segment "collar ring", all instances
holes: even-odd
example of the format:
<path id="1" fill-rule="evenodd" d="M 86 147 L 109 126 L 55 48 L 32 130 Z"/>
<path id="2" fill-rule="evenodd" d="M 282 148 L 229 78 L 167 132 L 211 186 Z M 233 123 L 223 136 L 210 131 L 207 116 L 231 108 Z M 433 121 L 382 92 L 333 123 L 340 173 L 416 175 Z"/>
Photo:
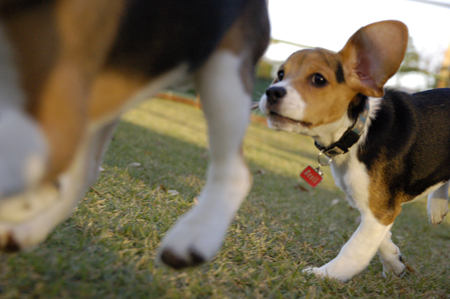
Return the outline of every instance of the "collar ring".
<path id="1" fill-rule="evenodd" d="M 318 155 L 318 160 L 319 166 L 323 166 L 322 167 L 330 165 L 333 159 L 333 158 L 327 155 L 324 151 L 325 150 L 321 150 Z"/>

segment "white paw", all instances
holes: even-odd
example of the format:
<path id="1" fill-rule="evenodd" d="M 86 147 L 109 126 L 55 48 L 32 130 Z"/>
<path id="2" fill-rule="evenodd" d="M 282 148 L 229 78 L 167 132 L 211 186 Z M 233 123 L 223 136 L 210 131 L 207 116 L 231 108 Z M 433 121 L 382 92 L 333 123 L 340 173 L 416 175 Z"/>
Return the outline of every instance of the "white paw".
<path id="1" fill-rule="evenodd" d="M 227 231 L 228 227 L 241 203 L 250 190 L 251 182 L 251 176 L 245 164 L 240 158 L 235 161 L 234 166 L 231 162 L 224 165 L 212 167 L 209 172 L 208 177 L 208 183 L 205 189 L 200 196 L 197 205 L 179 220 L 175 225 L 166 235 L 162 241 L 162 245 L 157 258 L 167 265 L 172 267 L 178 269 L 190 266 L 195 266 L 207 261 L 211 260 L 220 248 Z"/>
<path id="2" fill-rule="evenodd" d="M 51 221 L 52 217 L 48 216 L 47 212 L 60 202 L 59 194 L 57 188 L 52 184 L 43 184 L 40 188 L 34 189 L 10 198 L 5 198 L 0 201 L 0 250 L 8 252 L 31 249 L 44 240 L 48 234 L 48 230 L 41 225 L 40 219 L 45 219 L 45 221 Z"/>
<path id="3" fill-rule="evenodd" d="M 221 246 L 227 230 L 229 222 L 228 220 L 220 217 L 211 217 L 213 214 L 204 213 L 196 206 L 193 210 L 181 218 L 171 230 L 167 233 L 162 242 L 162 245 L 158 257 L 161 261 L 175 269 L 179 269 L 191 266 L 196 266 L 212 259 Z"/>
<path id="4" fill-rule="evenodd" d="M 383 271 L 382 275 L 385 279 L 388 275 L 392 274 L 398 277 L 401 277 L 405 272 L 406 266 L 404 265 L 402 256 L 399 252 L 398 254 L 388 257 L 384 256 L 382 259 L 380 255 L 380 257 L 383 265 Z"/>
<path id="5" fill-rule="evenodd" d="M 302 273 L 307 274 L 313 274 L 317 276 L 318 277 L 326 277 L 326 273 L 321 272 L 320 269 L 321 268 L 313 267 L 308 267 L 304 269 L 303 268 Z"/>
<path id="6" fill-rule="evenodd" d="M 399 277 L 402 276 L 405 271 L 406 267 L 403 262 L 402 256 L 398 247 L 392 242 L 391 237 L 392 234 L 389 231 L 385 239 L 379 248 L 378 253 L 383 266 L 383 272 L 382 276 L 386 278 L 388 275 L 392 274 Z"/>
<path id="7" fill-rule="evenodd" d="M 58 191 L 54 184 L 44 184 L 38 188 L 25 192 L 19 194 L 15 196 L 7 198 L 2 198 L 0 202 L 0 222 L 16 224 L 24 222 L 39 214 L 44 212 L 46 210 L 59 199 Z"/>
<path id="8" fill-rule="evenodd" d="M 434 225 L 440 224 L 442 222 L 449 211 L 448 202 L 446 199 L 435 198 L 428 200 L 428 202 L 427 209 L 430 222 Z"/>
<path id="9" fill-rule="evenodd" d="M 303 270 L 302 273 L 307 274 L 313 274 L 317 277 L 320 278 L 330 278 L 335 279 L 342 282 L 345 282 L 352 278 L 353 275 L 349 275 L 346 271 L 339 272 L 339 271 L 332 270 L 331 267 L 328 267 L 329 263 L 319 268 L 315 267 L 308 267 Z"/>

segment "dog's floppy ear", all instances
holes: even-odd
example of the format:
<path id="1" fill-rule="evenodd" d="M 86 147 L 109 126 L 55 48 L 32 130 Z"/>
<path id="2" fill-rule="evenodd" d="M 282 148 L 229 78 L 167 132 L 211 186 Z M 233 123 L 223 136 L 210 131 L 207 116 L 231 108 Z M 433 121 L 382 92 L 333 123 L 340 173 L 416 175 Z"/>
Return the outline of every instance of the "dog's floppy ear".
<path id="1" fill-rule="evenodd" d="M 350 87 L 367 96 L 381 97 L 384 93 L 383 87 L 387 80 L 395 74 L 399 67 L 404 57 L 408 41 L 408 29 L 404 23 L 397 21 L 382 21 L 365 26 L 358 30 L 348 41 L 342 50 L 338 53 L 342 60 L 346 82 Z"/>

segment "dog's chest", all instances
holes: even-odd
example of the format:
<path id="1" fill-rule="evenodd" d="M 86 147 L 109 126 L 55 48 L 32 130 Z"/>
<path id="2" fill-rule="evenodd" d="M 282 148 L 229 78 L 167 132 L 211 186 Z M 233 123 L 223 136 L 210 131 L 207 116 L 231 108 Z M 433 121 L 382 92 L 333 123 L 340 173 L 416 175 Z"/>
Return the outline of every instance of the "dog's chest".
<path id="1" fill-rule="evenodd" d="M 349 153 L 341 157 L 336 157 L 335 161 L 331 164 L 331 171 L 336 185 L 348 196 L 346 198 L 350 205 L 360 210 L 365 210 L 368 208 L 369 188 L 370 179 L 365 165 L 355 157 L 357 156 L 353 153 L 357 149 L 352 149 Z"/>

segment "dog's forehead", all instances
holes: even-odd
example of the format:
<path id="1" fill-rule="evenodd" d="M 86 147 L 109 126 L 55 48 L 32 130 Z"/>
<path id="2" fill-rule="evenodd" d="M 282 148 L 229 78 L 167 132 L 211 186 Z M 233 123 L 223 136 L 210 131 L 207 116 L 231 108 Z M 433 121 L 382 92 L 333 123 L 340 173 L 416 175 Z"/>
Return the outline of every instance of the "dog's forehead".
<path id="1" fill-rule="evenodd" d="M 341 75 L 342 71 L 342 64 L 339 57 L 337 53 L 325 49 L 319 48 L 315 48 L 313 49 L 307 49 L 298 51 L 292 54 L 286 61 L 282 66 L 286 72 L 295 73 L 306 70 L 310 68 L 316 68 L 320 67 L 324 68 L 328 68 L 336 73 L 337 81 L 341 81 L 343 75 Z"/>

